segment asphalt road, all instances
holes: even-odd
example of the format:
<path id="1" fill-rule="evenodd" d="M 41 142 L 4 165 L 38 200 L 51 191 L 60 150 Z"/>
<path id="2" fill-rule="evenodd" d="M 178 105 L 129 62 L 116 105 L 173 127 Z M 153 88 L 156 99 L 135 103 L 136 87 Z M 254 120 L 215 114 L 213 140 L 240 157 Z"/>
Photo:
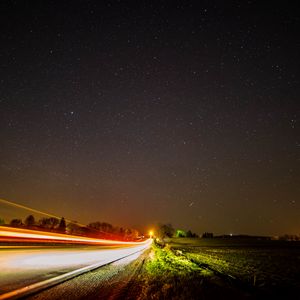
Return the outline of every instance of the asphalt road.
<path id="1" fill-rule="evenodd" d="M 149 253 L 150 249 L 149 249 L 138 255 L 134 255 L 105 266 L 86 273 L 35 294 L 29 296 L 24 299 L 29 300 L 45 300 L 49 299 L 54 300 L 109 300 L 127 300 L 140 299 L 143 283 L 139 280 L 143 273 L 144 262 L 149 258 Z"/>
<path id="2" fill-rule="evenodd" d="M 146 248 L 151 244 L 150 240 L 147 244 L 128 246 L 79 246 L 43 247 L 0 247 L 0 296 L 8 292 L 39 282 L 85 267 L 95 264 L 106 264 L 118 259 Z M 138 256 L 141 252 L 134 255 Z"/>

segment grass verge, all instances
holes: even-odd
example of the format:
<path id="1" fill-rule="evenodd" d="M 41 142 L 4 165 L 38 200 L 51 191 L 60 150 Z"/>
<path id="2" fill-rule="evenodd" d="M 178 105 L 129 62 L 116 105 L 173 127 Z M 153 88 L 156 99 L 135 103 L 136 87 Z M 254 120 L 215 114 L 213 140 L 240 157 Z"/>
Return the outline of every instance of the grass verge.
<path id="1" fill-rule="evenodd" d="M 147 260 L 145 261 L 143 269 L 139 277 L 139 295 L 138 299 L 221 299 L 242 299 L 241 295 L 236 296 L 236 292 L 229 286 L 225 286 L 223 281 L 210 270 L 190 260 L 179 250 L 174 250 L 167 245 L 166 247 L 162 248 L 158 245 L 153 243 L 151 251 Z M 228 298 L 223 296 L 227 294 Z"/>

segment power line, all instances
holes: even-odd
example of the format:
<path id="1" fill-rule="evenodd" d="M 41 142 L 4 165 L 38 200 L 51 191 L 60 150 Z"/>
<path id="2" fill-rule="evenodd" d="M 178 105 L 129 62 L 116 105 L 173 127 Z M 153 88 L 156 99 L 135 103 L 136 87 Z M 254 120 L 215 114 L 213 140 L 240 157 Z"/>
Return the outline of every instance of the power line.
<path id="1" fill-rule="evenodd" d="M 50 217 L 58 219 L 59 219 L 62 217 L 51 214 L 23 205 L 10 201 L 3 199 L 0 198 L 0 202 L 1 202 L 8 205 L 26 210 L 36 213 L 44 215 Z M 66 222 L 78 225 L 79 226 L 87 228 L 103 234 L 103 233 L 107 235 L 115 236 L 119 238 L 120 237 L 115 234 L 106 232 L 93 228 L 88 227 L 87 225 L 83 224 L 67 219 L 65 219 Z"/>

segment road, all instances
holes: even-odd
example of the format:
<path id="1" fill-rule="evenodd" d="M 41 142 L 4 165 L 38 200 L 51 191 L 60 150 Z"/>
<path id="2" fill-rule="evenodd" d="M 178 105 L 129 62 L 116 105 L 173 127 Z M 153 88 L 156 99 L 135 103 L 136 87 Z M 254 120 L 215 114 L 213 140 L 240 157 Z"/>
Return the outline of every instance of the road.
<path id="1" fill-rule="evenodd" d="M 148 240 L 143 243 L 132 245 L 99 246 L 75 245 L 71 246 L 66 245 L 57 247 L 43 246 L 13 247 L 0 247 L 0 299 L 4 299 L 3 295 L 14 290 L 43 281 L 63 276 L 75 270 L 86 268 L 91 265 L 95 266 L 104 265 L 111 262 L 134 253 L 136 253 L 135 257 L 141 254 L 143 250 L 150 246 L 152 240 Z"/>
<path id="2" fill-rule="evenodd" d="M 86 273 L 44 290 L 36 294 L 29 295 L 25 300 L 45 300 L 49 299 L 54 300 L 108 300 L 126 300 L 141 299 L 143 289 L 145 284 L 144 280 L 144 269 L 145 263 L 149 258 L 149 253 L 150 249 L 148 249 L 138 256 L 139 255 L 134 255 Z"/>

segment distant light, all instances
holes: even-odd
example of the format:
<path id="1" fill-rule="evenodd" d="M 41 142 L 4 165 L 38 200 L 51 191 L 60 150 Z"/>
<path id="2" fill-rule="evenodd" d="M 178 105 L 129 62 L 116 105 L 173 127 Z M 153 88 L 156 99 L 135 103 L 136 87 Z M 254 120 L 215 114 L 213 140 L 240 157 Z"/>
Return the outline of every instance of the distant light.
<path id="1" fill-rule="evenodd" d="M 151 239 L 153 236 L 153 231 L 149 231 L 149 235 Z"/>
<path id="2" fill-rule="evenodd" d="M 233 236 L 232 232 L 231 234 L 230 232 L 230 236 Z"/>
<path id="3" fill-rule="evenodd" d="M 13 239 L 15 241 L 18 239 L 22 239 L 23 242 L 30 241 L 37 241 L 54 242 L 52 241 L 68 242 L 86 244 L 108 244 L 123 245 L 142 244 L 147 243 L 147 241 L 129 242 L 113 240 L 109 240 L 93 238 L 63 234 L 33 230 L 17 228 L 0 226 L 0 236 L 1 240 L 9 240 Z"/>

